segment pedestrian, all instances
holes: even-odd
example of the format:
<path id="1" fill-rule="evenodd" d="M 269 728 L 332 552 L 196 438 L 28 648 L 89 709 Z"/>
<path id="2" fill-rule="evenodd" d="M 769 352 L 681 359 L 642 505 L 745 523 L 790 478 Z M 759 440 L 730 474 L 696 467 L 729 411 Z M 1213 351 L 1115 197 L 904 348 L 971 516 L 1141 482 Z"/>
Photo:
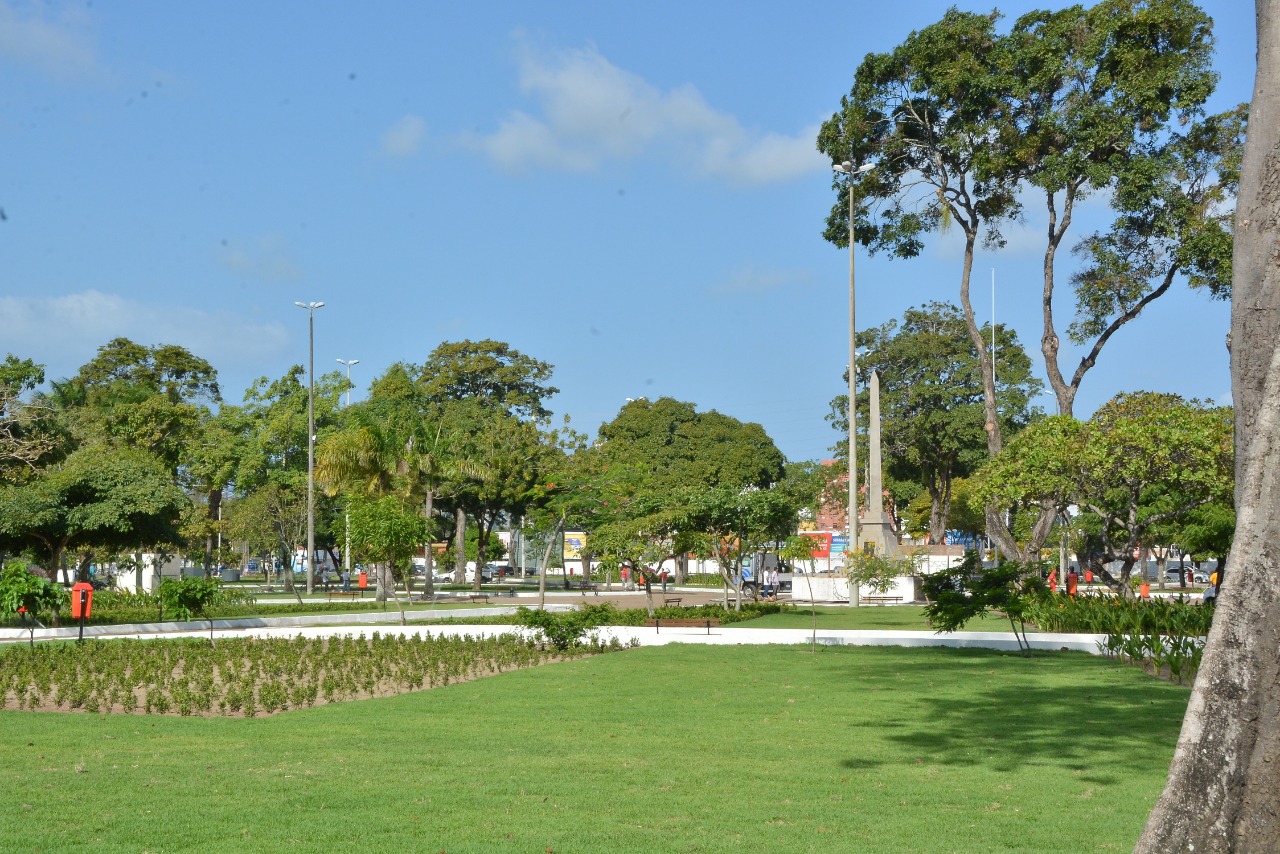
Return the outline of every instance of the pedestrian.
<path id="1" fill-rule="evenodd" d="M 660 575 L 662 587 L 662 592 L 665 594 L 667 591 L 668 571 L 665 568 L 661 570 Z"/>
<path id="2" fill-rule="evenodd" d="M 630 582 L 630 576 L 628 567 L 624 566 L 620 570 L 621 581 L 622 581 L 624 590 L 631 590 L 632 588 Z"/>
<path id="3" fill-rule="evenodd" d="M 767 599 L 776 600 L 779 590 L 779 573 L 776 566 L 767 570 L 765 574 L 765 596 Z"/>
<path id="4" fill-rule="evenodd" d="M 351 588 L 350 587 L 351 574 L 349 569 L 344 568 L 341 574 L 342 586 L 342 590 L 345 592 L 349 592 Z"/>
<path id="5" fill-rule="evenodd" d="M 323 587 L 326 592 L 328 592 L 330 583 L 330 572 L 328 567 L 323 568 L 321 575 Z"/>

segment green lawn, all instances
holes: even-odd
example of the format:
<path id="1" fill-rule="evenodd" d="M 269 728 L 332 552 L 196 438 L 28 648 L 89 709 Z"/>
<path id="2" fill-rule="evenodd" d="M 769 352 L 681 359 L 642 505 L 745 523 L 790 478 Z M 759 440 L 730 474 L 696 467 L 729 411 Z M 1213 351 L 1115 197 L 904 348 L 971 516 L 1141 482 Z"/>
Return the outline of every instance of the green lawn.
<path id="1" fill-rule="evenodd" d="M 768 615 L 737 624 L 742 627 L 759 628 L 809 629 L 813 627 L 813 610 L 818 614 L 817 626 L 819 630 L 867 630 L 874 629 L 932 631 L 925 619 L 923 607 L 912 605 L 840 607 L 820 606 L 811 609 L 810 605 L 798 603 L 795 611 Z M 986 631 L 1007 632 L 1011 630 L 1008 620 L 1002 617 L 989 615 L 985 618 L 973 620 L 964 627 L 963 631 Z M 1035 631 L 1034 627 L 1028 627 L 1029 632 Z"/>
<path id="2" fill-rule="evenodd" d="M 605 655 L 394 698 L 326 706 L 267 718 L 221 719 L 0 712 L 0 806 L 6 851 L 111 852 L 375 851 L 472 852 L 1070 852 L 1130 850 L 1163 783 L 1189 692 L 1103 659 L 1073 653 L 1022 658 L 986 651 L 937 649 L 667 646 Z"/>

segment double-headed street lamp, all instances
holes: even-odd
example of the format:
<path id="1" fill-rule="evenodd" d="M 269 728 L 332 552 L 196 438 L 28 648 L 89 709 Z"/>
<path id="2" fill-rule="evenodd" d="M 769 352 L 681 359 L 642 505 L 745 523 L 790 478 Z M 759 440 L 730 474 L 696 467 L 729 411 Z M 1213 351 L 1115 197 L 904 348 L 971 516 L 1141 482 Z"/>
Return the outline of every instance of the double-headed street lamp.
<path id="1" fill-rule="evenodd" d="M 855 167 L 849 160 L 832 166 L 835 172 L 848 175 L 849 217 L 849 354 L 848 377 L 848 411 L 849 451 L 848 504 L 849 536 L 847 548 L 846 567 L 852 569 L 852 559 L 858 548 L 857 482 L 856 425 L 856 332 L 855 309 L 855 211 L 854 188 L 856 176 L 863 174 L 874 168 L 874 164 L 865 164 Z M 850 603 L 854 600 L 851 580 Z"/>
<path id="2" fill-rule="evenodd" d="M 348 382 L 347 397 L 346 404 L 349 408 L 351 404 L 351 370 L 352 366 L 359 364 L 361 360 L 357 359 L 346 360 L 339 358 L 335 360 L 346 367 L 347 378 Z"/>
<path id="3" fill-rule="evenodd" d="M 324 306 L 325 302 L 307 302 L 295 301 L 295 305 L 308 311 L 309 317 L 308 405 L 307 533 L 306 588 L 308 594 L 314 593 L 314 561 L 315 549 L 314 508 L 314 460 L 315 438 L 314 403 L 314 311 Z"/>

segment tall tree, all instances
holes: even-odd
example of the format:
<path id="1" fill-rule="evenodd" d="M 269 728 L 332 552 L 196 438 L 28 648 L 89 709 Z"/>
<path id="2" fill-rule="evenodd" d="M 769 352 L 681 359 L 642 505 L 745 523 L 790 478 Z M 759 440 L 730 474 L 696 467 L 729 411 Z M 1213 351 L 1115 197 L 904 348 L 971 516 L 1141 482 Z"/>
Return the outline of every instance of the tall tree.
<path id="1" fill-rule="evenodd" d="M 456 502 L 477 525 L 477 570 L 473 577 L 474 588 L 479 591 L 482 580 L 480 570 L 489 551 L 490 536 L 503 517 L 514 519 L 539 499 L 552 448 L 548 440 L 533 423 L 473 405 L 469 413 L 454 407 L 451 412 L 462 426 L 461 457 L 469 462 L 472 473 L 455 485 Z"/>
<path id="2" fill-rule="evenodd" d="M 38 555 L 49 578 L 54 578 L 65 552 L 73 552 L 80 575 L 85 576 L 95 549 L 115 552 L 178 542 L 177 522 L 188 501 L 162 462 L 145 450 L 91 446 L 76 451 L 61 462 L 42 468 L 37 476 L 23 483 L 0 487 L 0 538 L 16 551 L 29 550 Z"/>
<path id="3" fill-rule="evenodd" d="M 847 246 L 848 216 L 854 216 L 857 241 L 908 258 L 920 253 L 926 234 L 958 224 L 965 240 L 960 279 L 960 304 L 982 369 L 988 452 L 994 457 L 1003 447 L 991 359 L 975 318 L 969 294 L 975 245 L 982 234 L 990 248 L 1002 245 L 999 223 L 1022 214 L 1018 191 L 1028 185 L 1044 198 L 1048 220 L 1044 264 L 1042 349 L 1061 412 L 1070 415 L 1078 380 L 1097 360 L 1097 350 L 1120 324 L 1108 323 L 1070 384 L 1058 371 L 1059 336 L 1053 315 L 1056 253 L 1067 233 L 1077 200 L 1143 171 L 1150 179 L 1159 165 L 1174 171 L 1179 158 L 1167 156 L 1171 121 L 1196 118 L 1216 79 L 1210 68 L 1211 22 L 1190 0 L 1104 0 L 1092 7 L 1075 6 L 1056 12 L 1033 12 L 1018 20 L 1007 37 L 995 33 L 996 12 L 986 16 L 949 11 L 941 22 L 914 33 L 892 53 L 868 55 L 858 70 L 852 91 L 818 135 L 818 148 L 836 160 L 878 166 L 853 184 L 846 214 L 843 185 L 828 221 L 827 238 Z M 1053 508 L 1044 506 L 1027 542 L 1018 543 L 998 507 L 986 508 L 988 531 L 1007 554 L 1033 560 L 1053 524 Z M 1109 320 L 1124 322 L 1136 315 L 1131 304 Z M 1086 321 L 1096 318 L 1096 305 L 1081 312 Z"/>
<path id="4" fill-rule="evenodd" d="M 699 413 L 693 404 L 665 397 L 652 401 L 642 398 L 628 402 L 614 419 L 599 428 L 599 452 L 606 464 L 619 464 L 647 472 L 648 488 L 660 491 L 680 490 L 693 486 L 717 486 L 721 485 L 766 487 L 783 479 L 785 458 L 759 424 L 743 422 L 715 411 Z"/>
<path id="5" fill-rule="evenodd" d="M 100 347 L 96 355 L 70 379 L 55 383 L 51 400 L 65 411 L 75 433 L 86 440 L 144 449 L 162 459 L 176 473 L 201 421 L 221 398 L 215 370 L 207 361 L 174 344 L 146 347 L 120 337 Z"/>
<path id="6" fill-rule="evenodd" d="M 294 365 L 278 379 L 259 378 L 246 393 L 242 421 L 248 437 L 247 446 L 240 457 L 235 477 L 235 488 L 244 495 L 270 486 L 272 498 L 263 508 L 274 514 L 273 527 L 282 534 L 278 544 L 286 589 L 293 590 L 292 566 L 298 543 L 288 541 L 283 533 L 293 530 L 292 522 L 300 505 L 305 519 L 307 490 L 308 387 L 304 380 L 306 373 L 304 366 Z M 315 393 L 315 420 L 319 443 L 336 427 L 340 394 L 346 383 L 345 376 L 335 371 L 317 378 Z M 330 512 L 332 508 L 318 502 L 317 513 Z M 317 531 L 328 530 L 331 525 L 317 525 Z"/>
<path id="7" fill-rule="evenodd" d="M 417 397 L 431 410 L 430 420 L 437 422 L 458 442 L 452 444 L 459 450 L 470 447 L 472 454 L 454 453 L 453 477 L 441 480 L 442 509 L 454 514 L 455 568 L 456 581 L 460 583 L 465 575 L 466 559 L 465 548 L 468 508 L 462 497 L 486 491 L 485 480 L 466 475 L 484 466 L 482 448 L 493 443 L 474 432 L 493 415 L 519 420 L 545 421 L 551 414 L 545 403 L 559 390 L 547 384 L 554 367 L 526 355 L 503 342 L 491 340 L 469 341 L 441 343 L 421 366 L 403 364 L 395 366 L 380 383 L 388 394 Z M 480 584 L 480 573 L 476 572 L 476 584 Z"/>
<path id="8" fill-rule="evenodd" d="M 1205 210 L 1231 193 L 1230 185 L 1213 187 L 1220 147 L 1202 147 L 1214 135 L 1194 126 L 1182 137 L 1170 127 L 1197 119 L 1218 78 L 1212 70 L 1212 20 L 1191 0 L 1103 0 L 1094 6 L 1030 12 L 1017 20 L 1007 39 L 1010 89 L 1001 144 L 1009 149 L 1009 163 L 1043 201 L 1047 223 L 1043 261 L 1041 350 L 1060 414 L 1071 415 L 1078 385 L 1111 335 L 1167 290 L 1159 281 L 1189 270 L 1221 278 L 1221 258 L 1192 260 L 1195 249 L 1153 261 L 1153 254 L 1195 231 L 1222 231 L 1218 211 Z M 1104 252 L 1092 260 L 1103 276 L 1086 274 L 1076 280 L 1082 323 L 1071 330 L 1078 343 L 1092 343 L 1069 382 L 1059 369 L 1060 337 L 1054 313 L 1057 254 L 1070 229 L 1077 204 L 1091 194 L 1113 189 L 1111 198 L 1120 216 L 1110 235 L 1085 240 L 1086 254 L 1110 243 L 1109 249 L 1147 244 L 1140 253 Z M 1195 263 L 1209 260 L 1209 269 L 1194 270 Z M 1208 235 L 1193 241 L 1202 250 Z"/>
<path id="9" fill-rule="evenodd" d="M 325 439 L 317 450 L 317 476 L 330 494 L 346 493 L 348 503 L 358 496 L 376 497 L 393 496 L 420 507 L 427 538 L 420 545 L 432 543 L 437 533 L 436 500 L 444 493 L 451 478 L 480 473 L 457 456 L 458 429 L 444 418 L 449 407 L 429 403 L 401 366 L 394 366 L 373 384 L 369 399 L 348 410 L 345 426 Z M 433 590 L 433 553 L 426 548 L 426 587 L 429 594 Z M 389 575 L 379 572 L 378 596 L 383 598 L 389 588 Z"/>
<path id="10" fill-rule="evenodd" d="M 930 496 L 931 508 L 928 529 L 933 542 L 943 542 L 950 510 L 953 479 L 973 473 L 986 459 L 984 390 L 979 361 L 968 336 L 964 319 L 958 307 L 935 301 L 904 313 L 901 323 L 892 321 L 857 335 L 858 346 L 868 351 L 858 361 L 862 394 L 858 405 L 866 412 L 869 398 L 869 375 L 874 370 L 880 375 L 882 443 L 887 454 L 889 481 L 921 484 Z M 1042 384 L 1031 375 L 1031 363 L 1013 330 L 997 324 L 996 334 L 999 362 L 998 408 L 1001 430 L 1009 435 L 1023 428 L 1031 420 L 1031 400 L 1039 393 Z M 833 399 L 831 421 L 847 437 L 847 395 Z M 895 504 L 906 507 L 911 496 L 894 493 Z M 982 329 L 984 340 L 991 340 L 990 327 Z"/>
<path id="11" fill-rule="evenodd" d="M 1142 854 L 1177 851 L 1216 852 L 1267 852 L 1280 850 L 1280 819 L 1275 806 L 1280 783 L 1280 575 L 1274 570 L 1280 559 L 1280 387 L 1280 269 L 1274 261 L 1280 254 L 1280 147 L 1280 1 L 1257 0 L 1257 72 L 1240 183 L 1233 257 L 1232 314 L 1232 374 L 1235 423 L 1237 528 L 1230 558 L 1231 576 L 1220 592 L 1214 619 L 1164 791 L 1135 849 Z"/>
<path id="12" fill-rule="evenodd" d="M 60 430 L 55 422 L 53 410 L 46 402 L 32 399 L 32 394 L 44 381 L 44 368 L 30 360 L 8 355 L 0 366 L 0 482 L 12 481 L 32 474 L 60 446 Z"/>
<path id="13" fill-rule="evenodd" d="M 504 342 L 490 340 L 476 341 L 443 342 L 430 355 L 426 363 L 416 370 L 418 382 L 427 398 L 436 402 L 473 400 L 520 417 L 540 419 L 552 415 L 546 407 L 547 399 L 559 392 L 558 388 L 546 384 L 553 372 L 552 366 L 521 353 Z"/>

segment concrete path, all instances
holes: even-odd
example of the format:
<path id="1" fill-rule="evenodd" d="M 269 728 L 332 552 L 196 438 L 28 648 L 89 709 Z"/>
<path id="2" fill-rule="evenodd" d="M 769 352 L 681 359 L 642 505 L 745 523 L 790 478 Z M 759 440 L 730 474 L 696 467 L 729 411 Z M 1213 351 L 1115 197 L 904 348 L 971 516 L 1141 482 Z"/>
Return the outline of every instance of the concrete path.
<path id="1" fill-rule="evenodd" d="M 711 628 L 603 626 L 593 630 L 604 642 L 615 638 L 624 645 L 635 641 L 644 646 L 684 643 L 727 645 L 773 644 L 807 644 L 815 641 L 823 645 L 877 646 L 943 646 L 1017 651 L 1018 645 L 1014 634 L 1005 632 L 959 632 L 942 635 L 927 631 L 877 630 L 820 630 L 786 629 L 741 628 L 725 626 Z M 365 634 L 439 636 L 493 636 L 510 633 L 531 636 L 532 630 L 506 625 L 443 625 L 422 621 L 513 612 L 514 606 L 407 612 L 407 618 L 416 618 L 413 625 L 399 625 L 396 611 L 361 614 L 215 620 L 212 629 L 213 637 L 316 637 Z M 209 621 L 85 627 L 85 638 L 153 638 L 210 637 Z M 1026 636 L 1033 650 L 1071 650 L 1100 655 L 1104 635 L 1037 633 Z M 78 636 L 78 626 L 36 630 L 34 640 L 73 639 Z M 0 643 L 24 643 L 32 636 L 25 630 L 0 628 Z M 572 605 L 548 603 L 549 610 L 569 610 Z"/>

